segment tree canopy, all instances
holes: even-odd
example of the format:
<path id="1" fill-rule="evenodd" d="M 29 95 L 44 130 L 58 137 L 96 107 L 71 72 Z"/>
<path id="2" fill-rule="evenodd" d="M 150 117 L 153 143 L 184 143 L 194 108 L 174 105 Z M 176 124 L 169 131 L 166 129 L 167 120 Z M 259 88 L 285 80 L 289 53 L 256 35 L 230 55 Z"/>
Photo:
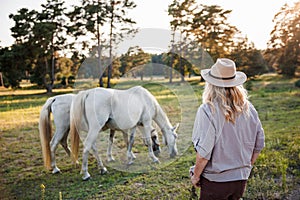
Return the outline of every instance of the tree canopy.
<path id="1" fill-rule="evenodd" d="M 274 17 L 273 21 L 275 25 L 274 28 L 270 34 L 270 39 L 268 43 L 268 48 L 265 56 L 270 65 L 279 73 L 289 76 L 294 76 L 298 66 L 300 65 L 300 29 L 300 3 L 299 1 L 291 5 L 285 4 L 281 9 Z"/>
<path id="2" fill-rule="evenodd" d="M 166 13 L 171 17 L 170 24 L 172 35 L 168 52 L 157 55 L 153 55 L 145 52 L 139 47 L 131 47 L 122 57 L 117 57 L 114 52 L 120 42 L 129 34 L 136 34 L 135 20 L 130 17 L 129 12 L 136 7 L 135 0 L 94 0 L 80 1 L 79 5 L 74 5 L 67 9 L 63 0 L 47 0 L 45 4 L 41 4 L 42 10 L 38 11 L 22 8 L 8 17 L 15 22 L 11 30 L 11 34 L 15 39 L 15 43 L 9 47 L 0 47 L 0 72 L 6 86 L 18 87 L 22 79 L 27 79 L 51 92 L 55 82 L 61 80 L 64 84 L 68 84 L 68 77 L 74 77 L 78 72 L 78 68 L 84 59 L 88 59 L 96 68 L 91 76 L 99 78 L 99 85 L 103 86 L 102 76 L 108 76 L 107 86 L 110 87 L 110 78 L 122 76 L 128 72 L 132 67 L 153 62 L 169 66 L 170 70 L 168 77 L 172 82 L 172 69 L 178 70 L 182 76 L 182 81 L 186 75 L 199 75 L 199 68 L 205 68 L 210 63 L 220 57 L 227 57 L 235 60 L 239 70 L 243 70 L 249 77 L 268 72 L 270 66 L 279 73 L 295 77 L 300 61 L 300 48 L 299 44 L 300 36 L 300 1 L 290 5 L 285 4 L 274 17 L 274 29 L 270 34 L 270 38 L 267 50 L 258 50 L 253 43 L 227 20 L 232 12 L 217 5 L 207 5 L 201 4 L 194 0 L 171 1 Z M 93 57 L 88 58 L 79 51 L 87 51 L 93 48 Z"/>

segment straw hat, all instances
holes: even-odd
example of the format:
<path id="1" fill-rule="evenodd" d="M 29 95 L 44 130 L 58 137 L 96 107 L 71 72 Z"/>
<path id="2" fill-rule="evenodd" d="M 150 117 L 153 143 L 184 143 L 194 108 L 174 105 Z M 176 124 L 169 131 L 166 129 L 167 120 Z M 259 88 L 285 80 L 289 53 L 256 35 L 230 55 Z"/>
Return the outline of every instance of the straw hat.
<path id="1" fill-rule="evenodd" d="M 231 60 L 226 58 L 219 58 L 213 66 L 209 69 L 207 69 L 201 70 L 201 75 L 204 80 L 213 85 L 221 87 L 232 87 L 237 86 L 242 84 L 246 81 L 247 77 L 245 73 L 238 71 L 236 71 L 236 67 L 235 62 Z"/>

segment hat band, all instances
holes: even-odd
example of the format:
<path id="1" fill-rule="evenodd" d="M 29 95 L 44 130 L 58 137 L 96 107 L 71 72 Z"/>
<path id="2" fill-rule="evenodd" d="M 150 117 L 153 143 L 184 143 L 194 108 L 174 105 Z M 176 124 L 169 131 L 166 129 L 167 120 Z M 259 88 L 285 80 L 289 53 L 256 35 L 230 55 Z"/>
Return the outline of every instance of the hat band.
<path id="1" fill-rule="evenodd" d="M 230 77 L 218 77 L 211 74 L 211 71 L 209 71 L 209 75 L 214 78 L 216 79 L 225 80 L 230 80 L 235 78 L 236 77 L 236 73 L 234 76 Z"/>

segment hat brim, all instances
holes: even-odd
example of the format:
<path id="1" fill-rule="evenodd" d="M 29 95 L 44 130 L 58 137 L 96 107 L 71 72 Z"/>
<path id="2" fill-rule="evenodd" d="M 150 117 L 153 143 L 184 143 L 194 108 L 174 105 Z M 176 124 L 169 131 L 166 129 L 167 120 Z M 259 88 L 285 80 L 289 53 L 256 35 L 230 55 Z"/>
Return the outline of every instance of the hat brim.
<path id="1" fill-rule="evenodd" d="M 209 73 L 210 69 L 203 69 L 205 70 L 201 70 L 201 75 L 204 80 L 209 83 L 216 86 L 221 87 L 234 87 L 240 85 L 242 85 L 247 79 L 247 77 L 245 73 L 238 71 L 236 72 L 236 76 L 232 79 L 227 80 L 217 79 L 211 76 L 210 75 Z"/>

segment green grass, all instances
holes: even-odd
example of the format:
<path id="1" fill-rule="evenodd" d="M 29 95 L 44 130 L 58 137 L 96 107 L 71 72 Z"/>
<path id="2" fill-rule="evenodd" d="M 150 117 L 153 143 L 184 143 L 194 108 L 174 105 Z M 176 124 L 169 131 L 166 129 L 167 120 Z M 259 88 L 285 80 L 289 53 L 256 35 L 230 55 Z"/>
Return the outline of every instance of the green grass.
<path id="1" fill-rule="evenodd" d="M 121 88 L 139 84 L 142 85 L 154 94 L 168 115 L 172 123 L 182 122 L 178 131 L 178 147 L 180 154 L 176 159 L 161 158 L 163 163 L 156 165 L 150 162 L 146 153 L 147 149 L 142 145 L 142 141 L 138 137 L 133 150 L 138 156 L 135 164 L 127 169 L 119 170 L 112 164 L 105 163 L 109 171 L 108 175 L 100 175 L 93 157 L 89 156 L 89 169 L 92 179 L 86 182 L 81 181 L 80 168 L 75 168 L 61 146 L 57 148 L 57 163 L 63 173 L 54 175 L 43 168 L 43 164 L 38 129 L 38 120 L 40 108 L 49 96 L 45 94 L 43 90 L 20 90 L 14 91 L 0 90 L 0 199 L 59 199 L 60 193 L 63 199 L 191 199 L 195 198 L 189 178 L 188 170 L 195 160 L 195 154 L 190 144 L 193 122 L 197 107 L 200 104 L 203 84 L 191 79 L 190 83 L 193 92 L 184 85 L 177 82 L 171 85 L 164 82 L 155 83 L 144 81 L 116 84 Z M 295 80 L 272 75 L 263 75 L 251 81 L 250 99 L 258 110 L 266 135 L 266 145 L 254 167 L 243 199 L 285 199 L 292 192 L 299 189 L 300 169 L 300 89 L 294 87 Z M 124 152 L 124 145 L 121 134 L 116 134 L 116 146 L 120 149 L 113 149 L 114 156 L 121 159 Z M 100 150 L 101 157 L 105 160 L 105 145 Z M 68 90 L 55 90 L 54 95 L 72 91 Z M 106 143 L 106 138 L 99 142 Z M 45 185 L 44 191 L 40 185 Z M 140 171 L 139 164 L 143 165 Z"/>

